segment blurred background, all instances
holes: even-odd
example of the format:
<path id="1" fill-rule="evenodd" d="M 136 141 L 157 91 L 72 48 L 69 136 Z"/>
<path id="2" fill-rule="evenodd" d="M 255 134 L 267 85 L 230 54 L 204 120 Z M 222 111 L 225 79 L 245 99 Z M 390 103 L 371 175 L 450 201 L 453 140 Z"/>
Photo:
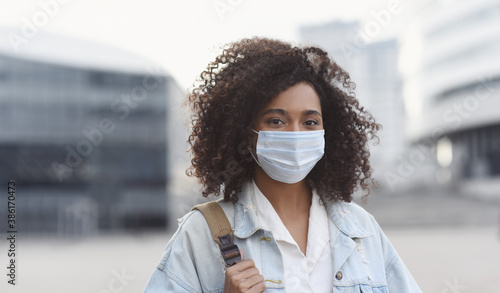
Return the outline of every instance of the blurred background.
<path id="1" fill-rule="evenodd" d="M 358 193 L 355 200 L 376 217 L 424 292 L 498 292 L 500 265 L 500 0 L 382 1 L 262 1 L 221 0 L 180 2 L 153 0 L 96 1 L 40 0 L 40 1 L 0 1 L 0 181 L 4 186 L 0 201 L 1 237 L 0 242 L 1 292 L 141 292 L 177 225 L 177 219 L 202 200 L 197 182 L 184 174 L 190 162 L 187 141 L 190 114 L 185 102 L 186 93 L 209 62 L 219 55 L 224 44 L 246 37 L 261 36 L 276 38 L 297 44 L 321 46 L 348 72 L 357 86 L 355 95 L 383 127 L 379 134 L 380 143 L 371 146 L 374 175 L 378 185 L 364 201 Z M 16 286 L 8 284 L 9 247 L 7 213 L 9 179 L 16 181 Z"/>

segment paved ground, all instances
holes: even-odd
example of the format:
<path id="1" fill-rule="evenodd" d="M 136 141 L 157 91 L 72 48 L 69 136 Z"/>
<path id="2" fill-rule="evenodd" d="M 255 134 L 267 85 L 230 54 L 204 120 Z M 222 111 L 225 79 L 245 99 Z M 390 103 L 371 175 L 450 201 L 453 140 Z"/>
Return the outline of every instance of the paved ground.
<path id="1" fill-rule="evenodd" d="M 444 190 L 422 190 L 418 191 L 408 191 L 395 194 L 385 194 L 378 192 L 374 192 L 367 197 L 367 203 L 363 204 L 362 200 L 356 199 L 355 201 L 375 216 L 382 228 L 410 227 L 415 228 L 450 226 L 459 227 L 489 225 L 498 225 L 500 212 L 500 202 L 496 202 L 488 201 L 457 194 Z"/>
<path id="2" fill-rule="evenodd" d="M 425 192 L 396 197 L 371 194 L 367 203 L 364 207 L 375 216 L 407 265 L 424 292 L 451 292 L 496 293 L 500 292 L 500 241 L 497 224 L 499 208 L 497 204 L 483 202 L 441 193 L 435 194 Z M 94 238 L 80 239 L 29 238 L 19 234 L 18 249 L 17 286 L 8 285 L 4 273 L 0 285 L 0 292 L 60 292 L 85 293 L 90 292 L 103 293 L 142 292 L 151 272 L 157 263 L 170 236 L 170 232 L 143 234 L 102 235 Z M 0 241 L 0 263 L 3 268 L 7 261 L 5 236 Z"/>
<path id="3" fill-rule="evenodd" d="M 400 230 L 386 229 L 386 233 L 423 291 L 423 292 L 454 293 L 468 292 L 473 293 L 500 293 L 500 240 L 497 227 L 489 227 L 475 228 L 471 227 L 465 228 L 452 227 L 435 229 L 430 228 L 420 229 L 410 229 Z"/>

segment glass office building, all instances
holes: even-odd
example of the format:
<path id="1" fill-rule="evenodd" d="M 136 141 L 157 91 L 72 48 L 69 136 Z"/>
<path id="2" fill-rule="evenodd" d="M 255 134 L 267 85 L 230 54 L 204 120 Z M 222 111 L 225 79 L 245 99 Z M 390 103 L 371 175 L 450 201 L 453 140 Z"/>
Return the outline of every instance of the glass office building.
<path id="1" fill-rule="evenodd" d="M 180 90 L 172 78 L 156 66 L 130 54 L 116 62 L 106 62 L 106 57 L 112 59 L 124 53 L 114 49 L 62 38 L 50 39 L 50 45 L 71 46 L 73 57 L 62 56 L 59 61 L 57 49 L 45 58 L 39 54 L 12 54 L 5 45 L 0 53 L 0 177 L 4 183 L 12 179 L 17 182 L 18 222 L 23 232 L 68 235 L 81 235 L 111 230 L 155 228 L 164 228 L 167 224 L 167 207 L 169 176 L 167 118 L 169 101 L 180 94 Z M 42 35 L 40 42 L 32 47 L 44 46 Z"/>

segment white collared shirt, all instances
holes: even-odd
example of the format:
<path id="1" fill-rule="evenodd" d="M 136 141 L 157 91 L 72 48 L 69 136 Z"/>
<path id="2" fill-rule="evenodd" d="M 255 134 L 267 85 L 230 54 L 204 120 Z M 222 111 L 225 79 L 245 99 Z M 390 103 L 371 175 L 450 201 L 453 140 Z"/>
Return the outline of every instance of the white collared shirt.
<path id="1" fill-rule="evenodd" d="M 283 262 L 286 292 L 332 292 L 333 274 L 333 264 L 329 238 L 328 219 L 327 213 L 325 207 L 320 204 L 320 199 L 316 192 L 313 190 L 309 219 L 306 254 L 305 256 L 285 226 L 269 201 L 262 193 L 253 181 L 253 186 L 252 199 L 256 207 L 257 216 L 264 230 L 271 231 L 277 243 L 282 256 Z"/>

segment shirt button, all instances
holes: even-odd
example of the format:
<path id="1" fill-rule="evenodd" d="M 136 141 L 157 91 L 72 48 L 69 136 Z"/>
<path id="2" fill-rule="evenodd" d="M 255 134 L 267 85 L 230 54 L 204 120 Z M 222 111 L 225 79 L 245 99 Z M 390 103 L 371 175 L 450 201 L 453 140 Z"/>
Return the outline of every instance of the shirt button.
<path id="1" fill-rule="evenodd" d="M 343 277 L 343 275 L 341 271 L 337 271 L 336 276 L 335 274 L 335 278 L 338 280 L 341 280 Z"/>

